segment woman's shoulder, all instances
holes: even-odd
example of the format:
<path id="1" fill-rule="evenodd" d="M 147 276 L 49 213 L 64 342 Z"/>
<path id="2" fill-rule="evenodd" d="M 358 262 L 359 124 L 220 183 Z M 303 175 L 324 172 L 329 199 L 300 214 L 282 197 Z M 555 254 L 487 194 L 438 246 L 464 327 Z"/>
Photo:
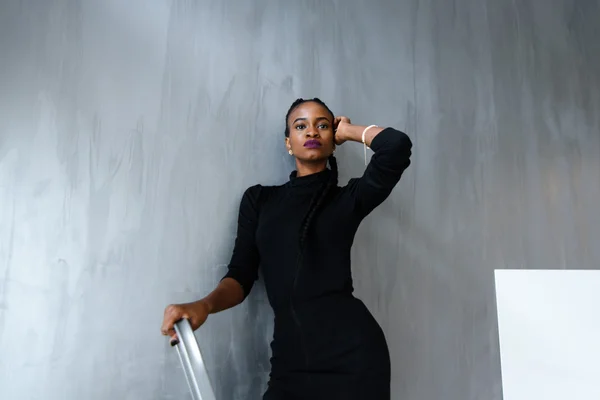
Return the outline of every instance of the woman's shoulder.
<path id="1" fill-rule="evenodd" d="M 252 203 L 256 205 L 263 203 L 270 197 L 275 193 L 284 188 L 285 185 L 274 185 L 258 184 L 254 184 L 254 185 L 247 187 L 244 192 L 242 198 L 242 202 L 248 202 Z"/>
<path id="2" fill-rule="evenodd" d="M 258 183 L 253 185 L 246 188 L 244 192 L 246 194 L 257 196 L 261 194 L 262 193 L 270 193 L 279 190 L 283 189 L 285 186 L 285 184 L 279 185 L 270 185 L 262 184 Z"/>

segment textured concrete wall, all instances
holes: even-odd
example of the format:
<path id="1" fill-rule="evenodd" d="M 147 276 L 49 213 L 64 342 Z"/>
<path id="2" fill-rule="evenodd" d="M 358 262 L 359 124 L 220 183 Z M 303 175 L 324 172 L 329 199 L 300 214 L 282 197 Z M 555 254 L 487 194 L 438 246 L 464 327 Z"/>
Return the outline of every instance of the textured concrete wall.
<path id="1" fill-rule="evenodd" d="M 385 1 L 333 0 L 272 1 L 8 0 L 0 2 L 0 399 L 182 399 L 188 391 L 174 351 L 158 333 L 165 304 L 202 297 L 223 275 L 232 247 L 237 207 L 243 190 L 251 184 L 285 182 L 293 164 L 283 145 L 283 115 L 296 96 L 318 96 L 359 124 L 392 125 L 408 132 L 414 141 L 413 164 L 394 193 L 360 228 L 353 254 L 357 295 L 366 302 L 386 331 L 392 355 L 394 399 L 498 400 L 502 397 L 493 283 L 493 268 L 599 268 L 600 260 L 600 110 L 600 6 L 598 1 L 536 0 Z M 266 384 L 272 320 L 260 285 L 241 307 L 211 317 L 197 335 L 221 399 L 258 399 Z M 348 143 L 338 150 L 343 182 L 363 172 L 362 147 Z"/>

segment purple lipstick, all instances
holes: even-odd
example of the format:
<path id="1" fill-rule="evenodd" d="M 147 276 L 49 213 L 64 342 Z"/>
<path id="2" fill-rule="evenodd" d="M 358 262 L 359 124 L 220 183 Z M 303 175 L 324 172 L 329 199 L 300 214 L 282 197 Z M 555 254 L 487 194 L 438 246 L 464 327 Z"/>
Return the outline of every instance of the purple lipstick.
<path id="1" fill-rule="evenodd" d="M 320 142 L 317 140 L 316 140 L 312 139 L 314 140 L 309 140 L 305 142 L 304 147 L 309 148 L 316 149 L 314 148 L 319 148 L 322 146 Z"/>

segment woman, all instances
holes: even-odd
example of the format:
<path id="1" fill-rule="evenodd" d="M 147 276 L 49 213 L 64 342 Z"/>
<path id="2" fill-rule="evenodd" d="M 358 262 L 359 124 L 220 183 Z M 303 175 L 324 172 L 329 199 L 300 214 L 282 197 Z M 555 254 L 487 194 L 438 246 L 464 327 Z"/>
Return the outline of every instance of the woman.
<path id="1" fill-rule="evenodd" d="M 295 157 L 296 167 L 288 182 L 280 186 L 253 186 L 245 191 L 240 205 L 237 237 L 228 271 L 215 290 L 203 299 L 193 303 L 167 306 L 161 332 L 176 341 L 173 323 L 182 318 L 188 318 L 194 330 L 202 325 L 209 315 L 232 307 L 242 302 L 251 290 L 260 266 L 270 304 L 274 310 L 275 318 L 270 380 L 263 400 L 296 399 L 390 399 L 390 359 L 385 337 L 380 327 L 362 302 L 353 296 L 350 254 L 354 236 L 362 219 L 387 198 L 409 164 L 412 144 L 407 135 L 391 128 L 355 126 L 345 117 L 336 117 L 322 101 L 316 98 L 308 100 L 299 99 L 293 103 L 286 116 L 285 141 L 289 154 Z M 353 179 L 344 187 L 337 187 L 338 172 L 334 152 L 336 146 L 348 141 L 355 141 L 371 147 L 375 153 L 361 178 Z"/>

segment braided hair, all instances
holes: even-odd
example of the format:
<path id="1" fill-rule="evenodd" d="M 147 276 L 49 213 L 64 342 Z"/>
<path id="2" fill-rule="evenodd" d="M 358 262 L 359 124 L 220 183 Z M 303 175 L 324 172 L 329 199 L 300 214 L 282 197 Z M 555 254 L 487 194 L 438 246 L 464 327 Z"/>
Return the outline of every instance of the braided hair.
<path id="1" fill-rule="evenodd" d="M 334 156 L 330 155 L 328 159 L 331 171 L 328 181 L 323 184 L 320 190 L 316 191 L 311 199 L 309 208 L 302 222 L 299 233 L 299 250 L 297 262 L 297 269 L 301 268 L 303 260 L 305 244 L 311 224 L 320 209 L 330 193 L 332 188 L 336 187 L 338 182 L 338 173 L 337 162 Z M 300 105 L 307 102 L 313 102 L 322 106 L 331 114 L 332 122 L 335 117 L 333 113 L 325 103 L 318 98 L 308 99 L 298 98 L 291 106 L 286 115 L 286 123 L 285 136 L 289 138 L 290 132 L 288 122 L 290 114 Z"/>

